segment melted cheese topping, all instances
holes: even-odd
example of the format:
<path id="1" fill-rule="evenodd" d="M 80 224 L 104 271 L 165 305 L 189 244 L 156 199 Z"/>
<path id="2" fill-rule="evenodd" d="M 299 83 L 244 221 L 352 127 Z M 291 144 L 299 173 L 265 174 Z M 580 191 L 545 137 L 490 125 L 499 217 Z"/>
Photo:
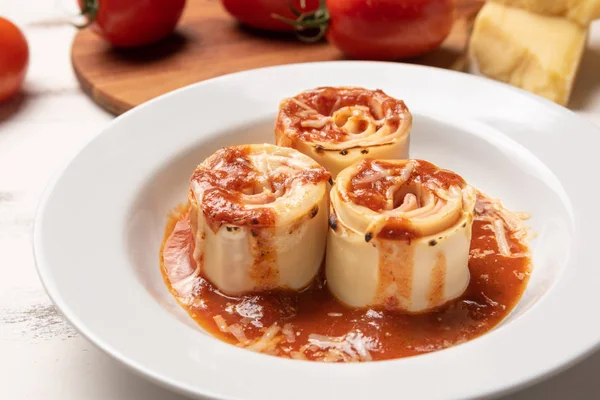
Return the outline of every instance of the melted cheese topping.
<path id="1" fill-rule="evenodd" d="M 403 101 L 392 98 L 380 90 L 370 90 L 352 87 L 324 87 L 303 92 L 292 98 L 281 101 L 275 129 L 277 145 L 295 148 L 315 159 L 334 175 L 358 159 L 366 157 L 389 158 L 406 158 L 408 154 L 409 135 L 412 124 L 412 116 Z"/>
<path id="2" fill-rule="evenodd" d="M 448 229 L 460 219 L 464 213 L 471 213 L 474 205 L 475 192 L 460 176 L 450 171 L 441 169 L 426 161 L 420 160 L 382 161 L 364 160 L 338 176 L 336 190 L 332 192 L 332 201 L 336 209 L 336 215 L 350 228 L 374 237 L 378 236 L 386 239 L 415 238 L 431 235 Z"/>
<path id="3" fill-rule="evenodd" d="M 269 226 L 288 223 L 299 215 L 309 213 L 318 188 L 331 177 L 326 171 L 311 159 L 292 149 L 265 144 L 235 146 L 219 150 L 197 167 L 192 177 L 189 198 L 193 205 L 201 202 L 201 207 L 207 219 L 211 221 L 214 229 L 226 224 L 233 228 L 246 225 Z"/>

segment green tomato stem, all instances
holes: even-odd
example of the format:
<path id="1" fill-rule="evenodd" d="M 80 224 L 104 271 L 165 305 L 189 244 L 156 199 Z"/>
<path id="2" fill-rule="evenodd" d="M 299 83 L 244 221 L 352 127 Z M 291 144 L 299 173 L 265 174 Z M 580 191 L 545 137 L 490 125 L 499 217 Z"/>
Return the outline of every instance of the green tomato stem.
<path id="1" fill-rule="evenodd" d="M 82 24 L 78 24 L 74 23 L 75 27 L 82 29 L 86 28 L 91 25 L 94 21 L 96 17 L 98 11 L 99 5 L 99 0 L 83 0 L 82 3 L 81 11 L 80 15 L 86 18 L 86 22 Z"/>
<path id="2" fill-rule="evenodd" d="M 272 14 L 272 17 L 278 20 L 293 26 L 297 37 L 300 40 L 307 43 L 312 43 L 320 41 L 326 35 L 330 20 L 330 15 L 326 5 L 325 0 L 320 0 L 320 4 L 317 10 L 310 12 L 303 12 L 297 9 L 291 4 L 291 0 L 287 0 L 291 12 L 298 18 L 294 19 L 287 18 L 277 14 Z M 306 31 L 316 29 L 320 30 L 315 34 L 310 34 Z"/>

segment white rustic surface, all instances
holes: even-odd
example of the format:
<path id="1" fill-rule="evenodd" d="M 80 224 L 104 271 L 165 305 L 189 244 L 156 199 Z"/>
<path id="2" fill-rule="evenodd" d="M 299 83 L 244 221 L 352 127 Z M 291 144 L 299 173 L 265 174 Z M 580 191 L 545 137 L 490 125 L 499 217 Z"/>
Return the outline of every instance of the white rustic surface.
<path id="1" fill-rule="evenodd" d="M 36 273 L 31 247 L 31 229 L 38 200 L 51 175 L 111 121 L 112 117 L 97 106 L 81 92 L 71 69 L 69 50 L 75 30 L 63 21 L 65 17 L 56 1 L 30 0 L 0 0 L 0 16 L 6 16 L 21 26 L 29 40 L 31 59 L 24 94 L 0 108 L 0 399 L 41 399 L 45 400 L 114 399 L 174 400 L 183 398 L 142 379 L 109 358 L 76 333 L 62 318 L 47 297 Z M 538 399 L 585 399 L 600 398 L 600 353 L 596 353 L 579 364 L 551 379 L 508 397 L 513 400 Z M 571 108 L 600 126 L 600 22 L 593 27 L 588 50 L 583 61 Z M 567 144 L 569 132 L 565 132 Z"/>

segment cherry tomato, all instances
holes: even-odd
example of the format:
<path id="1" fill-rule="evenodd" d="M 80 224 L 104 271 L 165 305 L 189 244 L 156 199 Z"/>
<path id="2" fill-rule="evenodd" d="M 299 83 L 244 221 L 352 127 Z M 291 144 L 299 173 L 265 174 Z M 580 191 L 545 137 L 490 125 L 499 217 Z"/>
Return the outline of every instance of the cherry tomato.
<path id="1" fill-rule="evenodd" d="M 438 47 L 448 35 L 452 26 L 454 15 L 453 0 L 327 0 L 326 4 L 329 12 L 329 25 L 326 35 L 328 41 L 347 55 L 361 59 L 392 60 L 413 57 L 424 54 Z"/>
<path id="2" fill-rule="evenodd" d="M 180 18 L 185 5 L 185 0 L 78 0 L 82 13 L 90 19 L 91 29 L 117 47 L 132 47 L 148 45 L 156 42 L 172 33 Z"/>
<path id="3" fill-rule="evenodd" d="M 272 16 L 277 15 L 290 19 L 295 19 L 296 17 L 291 10 L 292 7 L 301 12 L 311 12 L 315 10 L 319 7 L 319 0 L 281 0 L 221 0 L 223 5 L 228 12 L 241 22 L 249 26 L 259 29 L 273 31 L 293 31 L 294 27 L 290 24 L 280 21 Z"/>
<path id="4" fill-rule="evenodd" d="M 27 69 L 29 56 L 28 44 L 24 36 L 17 26 L 6 19 L 0 17 L 0 102 L 7 100 L 19 91 L 24 80 Z"/>

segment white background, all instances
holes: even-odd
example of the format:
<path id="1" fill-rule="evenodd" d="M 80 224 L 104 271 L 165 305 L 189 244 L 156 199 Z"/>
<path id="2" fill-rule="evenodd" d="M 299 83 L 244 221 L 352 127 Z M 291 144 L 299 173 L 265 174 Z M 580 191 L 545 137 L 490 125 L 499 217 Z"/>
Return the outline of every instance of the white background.
<path id="1" fill-rule="evenodd" d="M 96 349 L 69 326 L 55 309 L 45 293 L 36 273 L 31 248 L 31 230 L 37 203 L 46 184 L 54 172 L 76 154 L 78 150 L 109 123 L 113 117 L 98 107 L 80 91 L 70 64 L 70 46 L 76 30 L 64 22 L 64 15 L 55 0 L 0 0 L 0 15 L 9 18 L 24 30 L 30 45 L 30 64 L 24 94 L 6 104 L 0 105 L 0 399 L 33 399 L 56 400 L 85 399 L 116 399 L 174 400 L 184 398 L 158 387 L 135 375 Z M 555 377 L 511 396 L 506 399 L 585 399 L 600 398 L 600 353 L 596 353 L 579 364 Z M 592 28 L 588 47 L 569 108 L 600 126 L 600 23 L 596 23 Z"/>

